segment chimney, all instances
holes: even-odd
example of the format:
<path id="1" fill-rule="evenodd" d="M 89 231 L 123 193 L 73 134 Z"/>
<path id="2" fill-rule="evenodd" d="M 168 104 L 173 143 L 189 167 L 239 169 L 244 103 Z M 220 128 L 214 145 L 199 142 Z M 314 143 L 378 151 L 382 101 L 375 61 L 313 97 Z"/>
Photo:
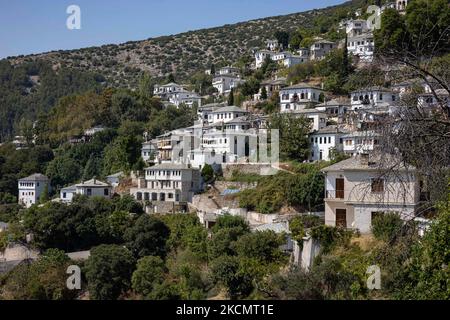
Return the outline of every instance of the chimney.
<path id="1" fill-rule="evenodd" d="M 361 153 L 360 156 L 360 164 L 364 166 L 368 166 L 369 164 L 369 154 L 367 153 Z"/>
<path id="2" fill-rule="evenodd" d="M 93 180 L 94 186 L 96 183 L 96 175 L 95 177 L 94 175 Z"/>

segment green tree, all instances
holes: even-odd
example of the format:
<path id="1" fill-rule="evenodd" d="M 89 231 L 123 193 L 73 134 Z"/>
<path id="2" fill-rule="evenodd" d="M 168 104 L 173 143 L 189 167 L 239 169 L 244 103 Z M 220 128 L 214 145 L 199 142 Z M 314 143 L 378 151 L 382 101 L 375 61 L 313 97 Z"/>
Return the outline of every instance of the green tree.
<path id="1" fill-rule="evenodd" d="M 302 161 L 308 158 L 309 152 L 309 141 L 308 136 L 311 124 L 305 117 L 296 117 L 290 114 L 273 114 L 270 119 L 270 129 L 279 129 L 280 147 L 279 147 L 281 159 L 289 159 Z"/>
<path id="2" fill-rule="evenodd" d="M 213 180 L 214 176 L 214 171 L 211 165 L 207 164 L 205 164 L 205 165 L 202 169 L 201 174 L 203 178 L 206 183 L 210 183 Z"/>
<path id="3" fill-rule="evenodd" d="M 140 258 L 146 256 L 158 256 L 163 257 L 166 255 L 167 249 L 166 243 L 170 233 L 169 229 L 162 221 L 148 215 L 141 215 L 136 221 L 133 226 L 132 226 L 126 230 L 124 236 L 126 243 L 126 247 L 132 252 L 135 257 Z"/>
<path id="4" fill-rule="evenodd" d="M 129 289 L 131 284 L 131 278 L 135 265 L 135 261 L 133 256 L 130 251 L 123 247 L 116 245 L 101 245 L 91 250 L 91 255 L 86 262 L 85 271 L 90 297 L 95 300 L 114 300 Z"/>
<path id="5" fill-rule="evenodd" d="M 262 100 L 266 100 L 268 98 L 267 93 L 266 87 L 264 85 L 261 90 L 261 94 L 260 97 Z"/>
<path id="6" fill-rule="evenodd" d="M 282 47 L 283 49 L 287 49 L 289 44 L 289 33 L 285 31 L 276 31 L 274 35 L 275 38 Z"/>
<path id="7" fill-rule="evenodd" d="M 228 96 L 227 105 L 229 106 L 233 106 L 234 104 L 234 88 L 231 88 L 230 92 Z"/>
<path id="8" fill-rule="evenodd" d="M 133 290 L 145 297 L 149 297 L 152 292 L 153 292 L 155 285 L 160 284 L 163 282 L 166 269 L 164 261 L 159 257 L 150 256 L 146 256 L 138 260 L 136 269 L 133 273 L 132 278 L 132 286 Z"/>

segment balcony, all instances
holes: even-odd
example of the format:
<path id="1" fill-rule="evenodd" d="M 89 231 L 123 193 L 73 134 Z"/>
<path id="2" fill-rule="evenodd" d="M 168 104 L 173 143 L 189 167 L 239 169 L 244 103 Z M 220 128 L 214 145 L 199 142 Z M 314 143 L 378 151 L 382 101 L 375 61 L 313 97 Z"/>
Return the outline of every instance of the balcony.
<path id="1" fill-rule="evenodd" d="M 327 190 L 326 193 L 326 199 L 344 199 L 344 190 Z"/>

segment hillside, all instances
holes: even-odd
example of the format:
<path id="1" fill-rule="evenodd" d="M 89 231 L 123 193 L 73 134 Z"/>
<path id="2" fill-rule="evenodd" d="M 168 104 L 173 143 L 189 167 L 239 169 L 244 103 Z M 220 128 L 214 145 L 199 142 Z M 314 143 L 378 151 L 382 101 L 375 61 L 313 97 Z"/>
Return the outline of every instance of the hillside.
<path id="1" fill-rule="evenodd" d="M 55 67 L 62 66 L 100 73 L 109 81 L 110 85 L 124 87 L 136 87 L 141 72 L 148 72 L 153 78 L 163 77 L 171 73 L 175 74 L 176 81 L 185 80 L 196 72 L 209 68 L 211 64 L 222 65 L 235 62 L 250 54 L 252 48 L 260 47 L 268 37 L 272 37 L 275 32 L 281 30 L 290 32 L 299 28 L 316 29 L 321 32 L 326 32 L 351 10 L 358 8 L 368 2 L 363 0 L 354 0 L 341 5 L 299 13 L 253 20 L 235 24 L 183 33 L 116 45 L 107 45 L 68 51 L 57 51 L 29 56 L 11 57 L 9 59 L 13 65 L 27 61 L 41 59 L 48 61 Z"/>

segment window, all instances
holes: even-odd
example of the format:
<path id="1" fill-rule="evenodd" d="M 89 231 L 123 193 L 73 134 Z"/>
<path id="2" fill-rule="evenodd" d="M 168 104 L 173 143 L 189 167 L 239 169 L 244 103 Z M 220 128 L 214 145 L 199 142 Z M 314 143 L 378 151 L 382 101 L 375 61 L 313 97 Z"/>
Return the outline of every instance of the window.
<path id="1" fill-rule="evenodd" d="M 63 192 L 63 198 L 65 199 L 67 197 L 66 192 Z"/>
<path id="2" fill-rule="evenodd" d="M 106 187 L 104 190 L 104 196 L 108 196 L 109 195 L 109 191 Z"/>
<path id="3" fill-rule="evenodd" d="M 379 97 L 380 100 L 383 100 L 383 94 L 380 94 Z"/>
<path id="4" fill-rule="evenodd" d="M 322 137 L 319 138 L 319 143 L 322 144 Z"/>
<path id="5" fill-rule="evenodd" d="M 371 184 L 371 188 L 372 192 L 377 193 L 384 192 L 384 179 L 374 178 L 373 177 Z"/>
<path id="6" fill-rule="evenodd" d="M 87 191 L 87 195 L 90 196 L 92 195 L 92 189 L 88 188 Z"/>
<path id="7" fill-rule="evenodd" d="M 328 137 L 328 143 L 331 144 L 331 137 Z"/>

